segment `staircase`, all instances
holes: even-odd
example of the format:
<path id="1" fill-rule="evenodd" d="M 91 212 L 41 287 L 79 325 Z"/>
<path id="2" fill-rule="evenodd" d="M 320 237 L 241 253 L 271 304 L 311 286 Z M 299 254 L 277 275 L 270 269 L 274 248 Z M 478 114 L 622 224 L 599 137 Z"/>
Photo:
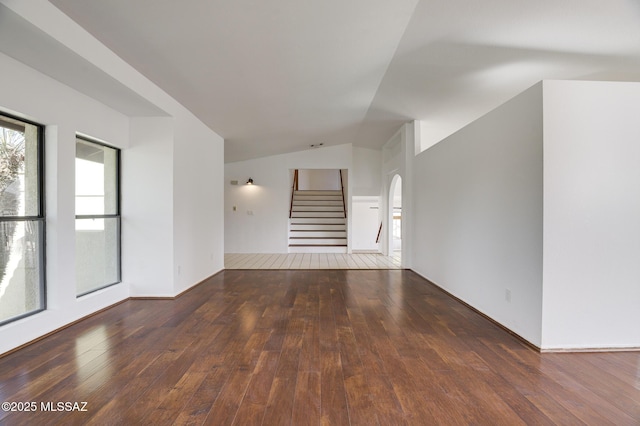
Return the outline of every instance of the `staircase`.
<path id="1" fill-rule="evenodd" d="M 347 237 L 345 212 L 342 191 L 338 190 L 295 190 L 293 194 L 289 232 L 289 253 L 347 253 Z"/>

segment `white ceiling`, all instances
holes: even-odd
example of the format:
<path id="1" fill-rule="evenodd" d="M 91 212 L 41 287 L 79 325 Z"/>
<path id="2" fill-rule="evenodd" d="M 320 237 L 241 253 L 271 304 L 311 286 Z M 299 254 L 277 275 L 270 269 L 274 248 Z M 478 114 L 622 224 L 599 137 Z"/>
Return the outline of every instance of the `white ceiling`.
<path id="1" fill-rule="evenodd" d="M 0 3 L 0 51 L 47 75 L 52 78 L 64 83 L 126 115 L 133 116 L 166 116 L 166 113 L 97 67 L 32 24 L 28 22 L 10 9 Z"/>
<path id="2" fill-rule="evenodd" d="M 347 143 L 379 149 L 405 121 L 425 120 L 429 140 L 435 141 L 452 133 L 542 79 L 583 79 L 640 81 L 640 0 L 289 0 L 187 0 L 49 0 L 135 68 L 183 104 L 211 128 L 225 138 L 225 158 L 227 162 L 305 149 L 311 144 L 333 145 Z"/>

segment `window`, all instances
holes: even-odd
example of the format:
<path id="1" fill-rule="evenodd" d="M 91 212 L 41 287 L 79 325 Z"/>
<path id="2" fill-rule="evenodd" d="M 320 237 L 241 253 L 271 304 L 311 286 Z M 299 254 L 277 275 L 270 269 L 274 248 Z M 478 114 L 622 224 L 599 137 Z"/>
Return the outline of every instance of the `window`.
<path id="1" fill-rule="evenodd" d="M 81 296 L 120 282 L 120 225 L 119 164 L 120 150 L 78 137 L 76 141 L 76 196 L 75 200 L 76 222 L 76 295 Z"/>
<path id="2" fill-rule="evenodd" d="M 10 322 L 45 309 L 45 294 L 44 241 L 45 229 L 43 193 L 43 128 L 35 124 L 0 114 L 0 325 Z"/>

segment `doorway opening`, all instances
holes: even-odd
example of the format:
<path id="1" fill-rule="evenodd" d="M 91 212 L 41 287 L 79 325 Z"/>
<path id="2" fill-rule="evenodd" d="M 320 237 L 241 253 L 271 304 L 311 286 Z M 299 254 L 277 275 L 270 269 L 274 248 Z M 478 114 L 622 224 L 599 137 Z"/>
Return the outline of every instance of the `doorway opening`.
<path id="1" fill-rule="evenodd" d="M 395 175 L 392 180 L 390 188 L 389 199 L 389 243 L 389 255 L 396 258 L 401 259 L 402 251 L 402 179 L 400 175 Z"/>
<path id="2" fill-rule="evenodd" d="M 296 169 L 291 171 L 293 179 L 291 187 L 291 192 L 288 233 L 289 237 L 289 253 L 348 253 L 347 212 L 345 185 L 348 170 L 332 169 Z"/>

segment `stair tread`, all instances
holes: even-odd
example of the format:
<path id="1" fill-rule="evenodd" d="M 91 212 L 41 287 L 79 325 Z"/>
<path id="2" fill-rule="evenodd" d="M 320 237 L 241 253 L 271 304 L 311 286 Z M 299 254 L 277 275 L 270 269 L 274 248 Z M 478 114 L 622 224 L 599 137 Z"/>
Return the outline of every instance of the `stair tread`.
<path id="1" fill-rule="evenodd" d="M 347 247 L 347 223 L 343 195 L 341 190 L 298 190 L 294 192 L 290 214 L 289 247 L 295 252 L 316 252 L 326 250 L 333 252 L 343 252 Z"/>
<path id="2" fill-rule="evenodd" d="M 347 247 L 347 244 L 289 244 L 288 247 Z"/>
<path id="3" fill-rule="evenodd" d="M 319 239 L 317 240 L 326 239 L 324 240 L 329 239 L 333 240 L 340 239 L 346 239 L 346 237 L 291 237 L 288 239 L 306 239 L 304 240 L 313 239 Z"/>
<path id="4" fill-rule="evenodd" d="M 322 210 L 293 210 L 292 212 L 293 214 L 298 213 L 330 213 L 334 214 L 339 213 L 341 214 L 345 212 L 344 211 Z M 305 216 L 308 217 L 310 216 Z M 317 216 L 320 217 L 322 216 Z"/>
<path id="5" fill-rule="evenodd" d="M 298 210 L 294 210 L 293 213 L 332 213 L 334 214 L 339 213 L 343 213 L 343 211 L 325 211 L 327 210 L 319 211 L 308 211 Z M 314 217 L 323 217 L 321 216 L 311 216 Z M 292 218 L 295 217 L 297 216 L 292 216 Z M 310 216 L 306 216 L 304 217 L 308 217 Z"/>
<path id="6" fill-rule="evenodd" d="M 342 233 L 346 232 L 345 230 L 329 229 L 311 229 L 307 230 L 290 230 L 290 232 L 342 232 Z"/>
<path id="7" fill-rule="evenodd" d="M 337 217 L 339 218 L 331 217 L 293 217 L 290 219 L 332 219 L 338 221 L 336 222 L 291 222 L 291 224 L 299 224 L 297 225 L 303 224 L 307 225 L 320 224 L 331 224 L 336 225 L 336 224 L 340 225 L 344 223 L 337 222 L 340 220 L 344 220 L 346 218 L 342 217 Z"/>
<path id="8" fill-rule="evenodd" d="M 328 225 L 341 226 L 345 226 L 344 224 L 338 223 L 332 223 L 320 222 L 316 223 L 308 222 L 291 222 L 291 225 Z"/>
<path id="9" fill-rule="evenodd" d="M 292 218 L 297 218 L 295 219 L 302 218 L 312 218 L 316 219 L 325 218 L 344 219 L 345 218 L 344 215 L 338 216 L 300 216 L 292 215 L 291 219 Z M 341 213 L 339 212 L 327 212 L 330 213 Z"/>

